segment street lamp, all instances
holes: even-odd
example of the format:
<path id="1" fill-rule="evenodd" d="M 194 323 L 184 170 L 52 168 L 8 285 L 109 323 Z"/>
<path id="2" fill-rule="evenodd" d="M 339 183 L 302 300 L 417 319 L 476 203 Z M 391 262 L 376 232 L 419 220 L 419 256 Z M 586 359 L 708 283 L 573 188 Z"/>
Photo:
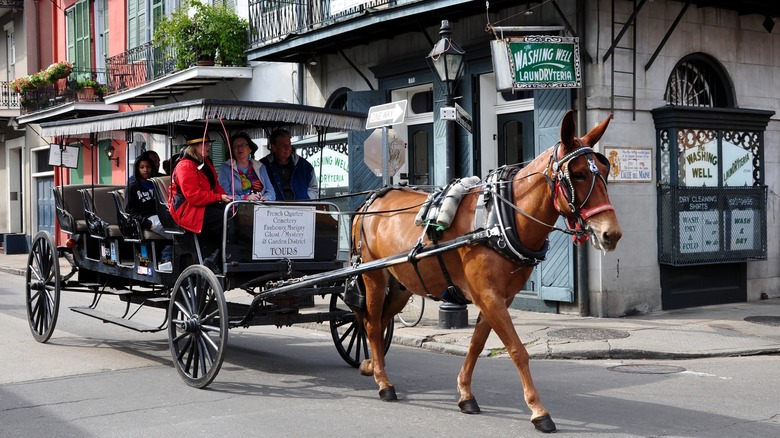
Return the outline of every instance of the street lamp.
<path id="1" fill-rule="evenodd" d="M 445 161 L 444 184 L 450 183 L 455 177 L 456 159 L 454 129 L 454 122 L 456 117 L 455 104 L 455 92 L 458 85 L 458 81 L 464 70 L 465 51 L 458 46 L 450 37 L 452 32 L 448 20 L 442 20 L 439 34 L 441 38 L 434 46 L 426 59 L 445 98 L 444 105 L 440 110 L 440 118 L 445 124 Z M 466 306 L 444 302 L 439 308 L 439 328 L 462 328 L 468 326 L 468 311 Z"/>
<path id="2" fill-rule="evenodd" d="M 115 161 L 116 163 L 116 167 L 119 167 L 119 157 L 114 157 L 115 149 L 111 143 L 109 143 L 105 148 L 105 153 L 109 161 Z"/>

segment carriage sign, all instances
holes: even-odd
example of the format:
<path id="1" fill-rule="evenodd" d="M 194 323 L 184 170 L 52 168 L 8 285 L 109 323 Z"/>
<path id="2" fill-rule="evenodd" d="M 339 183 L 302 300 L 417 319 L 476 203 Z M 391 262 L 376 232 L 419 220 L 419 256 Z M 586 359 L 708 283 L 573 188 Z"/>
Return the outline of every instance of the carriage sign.
<path id="1" fill-rule="evenodd" d="M 273 259 L 277 260 L 281 258 L 294 259 L 311 259 L 314 255 L 315 206 L 291 206 L 287 205 L 282 207 L 264 206 L 256 206 L 254 212 L 254 221 L 252 255 L 253 260 Z"/>
<path id="2" fill-rule="evenodd" d="M 491 46 L 497 91 L 504 91 L 522 89 L 568 88 L 581 88 L 581 79 L 579 42 L 577 37 L 540 36 L 524 36 L 495 40 L 491 41 Z"/>

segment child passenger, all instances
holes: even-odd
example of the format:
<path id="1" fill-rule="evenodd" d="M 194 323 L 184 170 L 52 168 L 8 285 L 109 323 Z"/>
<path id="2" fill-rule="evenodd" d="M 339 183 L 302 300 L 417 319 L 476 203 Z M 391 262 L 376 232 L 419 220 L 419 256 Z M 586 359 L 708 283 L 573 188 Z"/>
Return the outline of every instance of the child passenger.
<path id="1" fill-rule="evenodd" d="M 125 190 L 125 200 L 126 204 L 125 209 L 128 214 L 139 222 L 144 230 L 149 230 L 158 234 L 164 237 L 168 237 L 161 224 L 155 208 L 154 188 L 153 183 L 148 179 L 152 177 L 154 170 L 154 163 L 150 157 L 143 154 L 136 159 L 134 167 L 134 178 L 128 184 Z"/>

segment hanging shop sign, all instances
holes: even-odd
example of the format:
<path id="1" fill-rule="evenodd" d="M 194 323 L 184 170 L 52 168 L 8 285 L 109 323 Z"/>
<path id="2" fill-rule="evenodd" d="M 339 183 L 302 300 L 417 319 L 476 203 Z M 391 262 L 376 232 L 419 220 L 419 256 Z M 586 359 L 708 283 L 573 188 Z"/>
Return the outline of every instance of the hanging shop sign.
<path id="1" fill-rule="evenodd" d="M 508 91 L 520 89 L 574 88 L 581 88 L 581 73 L 579 43 L 578 37 L 540 36 L 526 36 L 500 39 L 491 41 L 491 48 L 497 91 Z"/>

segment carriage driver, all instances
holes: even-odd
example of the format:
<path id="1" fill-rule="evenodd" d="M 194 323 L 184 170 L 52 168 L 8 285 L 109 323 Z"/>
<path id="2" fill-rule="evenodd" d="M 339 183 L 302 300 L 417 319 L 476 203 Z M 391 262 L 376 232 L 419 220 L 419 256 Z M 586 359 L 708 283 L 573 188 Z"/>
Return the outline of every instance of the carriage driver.
<path id="1" fill-rule="evenodd" d="M 180 160 L 175 166 L 171 180 L 171 197 L 169 210 L 173 218 L 182 228 L 201 235 L 202 246 L 205 254 L 209 254 L 204 260 L 204 265 L 214 270 L 218 270 L 221 264 L 219 250 L 222 241 L 224 204 L 233 201 L 218 183 L 217 174 L 209 156 L 210 147 L 212 142 L 208 136 L 187 141 Z"/>
<path id="2" fill-rule="evenodd" d="M 315 199 L 319 197 L 317 176 L 312 165 L 304 158 L 296 154 L 292 146 L 290 131 L 279 129 L 272 132 L 269 138 L 269 148 L 272 152 L 260 160 L 266 167 L 275 192 L 277 201 L 286 200 L 304 200 Z"/>

